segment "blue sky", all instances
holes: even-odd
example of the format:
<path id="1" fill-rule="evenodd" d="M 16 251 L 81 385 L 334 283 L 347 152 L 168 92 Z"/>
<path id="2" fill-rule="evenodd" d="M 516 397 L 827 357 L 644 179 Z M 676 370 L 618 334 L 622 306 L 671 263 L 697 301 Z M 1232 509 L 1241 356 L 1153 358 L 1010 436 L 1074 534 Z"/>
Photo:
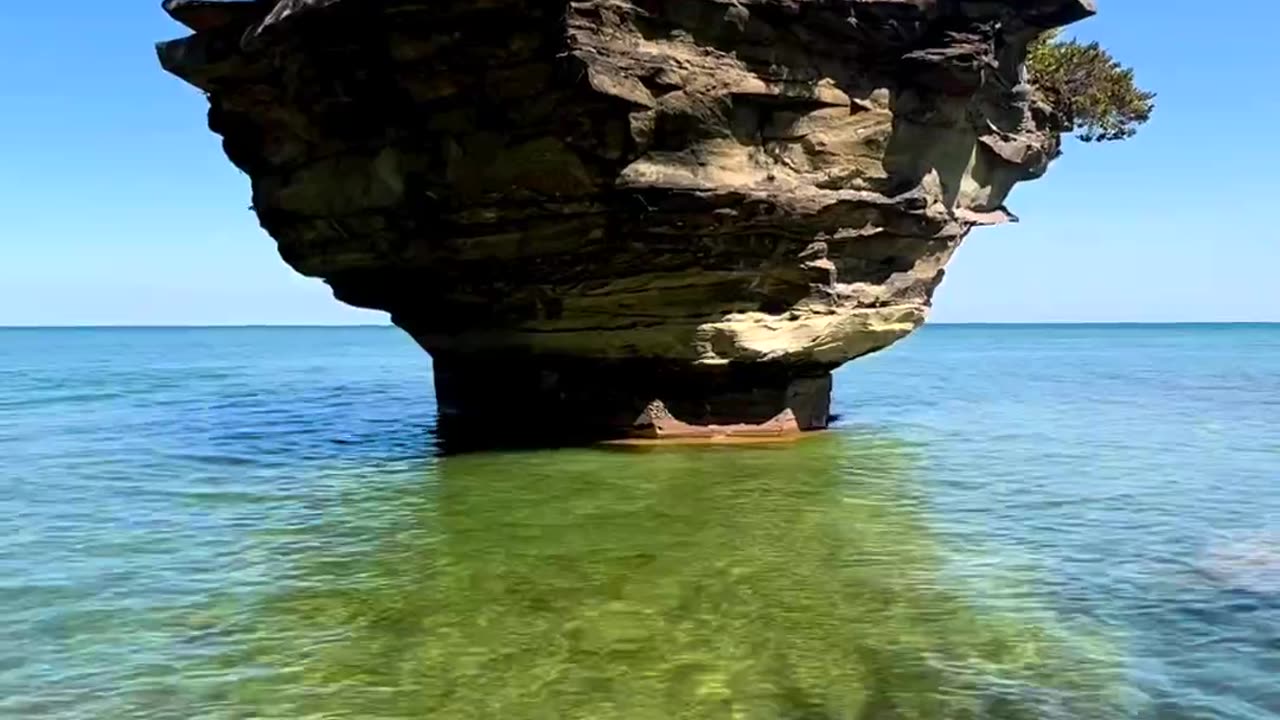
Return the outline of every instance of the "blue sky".
<path id="1" fill-rule="evenodd" d="M 299 277 L 285 266 L 249 210 L 248 180 L 228 163 L 204 123 L 204 98 L 157 67 L 151 43 L 184 33 L 161 12 L 158 0 L 63 0 L 59 2 L 8 2 L 0 15 L 0 325 L 91 324 L 242 324 L 383 322 L 383 316 L 343 307 L 318 282 Z M 1100 40 L 1125 62 L 1138 68 L 1140 83 L 1161 93 L 1156 118 L 1133 141 L 1105 146 L 1072 146 L 1044 180 L 1018 187 L 1009 203 L 1023 223 L 975 232 L 958 256 L 937 299 L 934 320 L 947 322 L 1070 321 L 1280 321 L 1280 232 L 1271 214 L 1280 203 L 1280 95 L 1275 90 L 1280 65 L 1273 48 L 1280 7 L 1269 0 L 1238 0 L 1224 16 L 1193 0 L 1100 0 L 1102 15 L 1072 28 L 1079 38 Z"/>

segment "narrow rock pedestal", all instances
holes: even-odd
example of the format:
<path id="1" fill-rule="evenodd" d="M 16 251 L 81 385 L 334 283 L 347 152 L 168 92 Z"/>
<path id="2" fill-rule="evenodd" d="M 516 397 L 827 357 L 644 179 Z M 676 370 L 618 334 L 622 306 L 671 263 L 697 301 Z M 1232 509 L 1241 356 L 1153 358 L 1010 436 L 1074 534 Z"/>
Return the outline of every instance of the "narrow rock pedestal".
<path id="1" fill-rule="evenodd" d="M 460 445 L 535 445 L 629 439 L 698 440 L 779 437 L 825 428 L 829 418 L 831 376 L 828 368 L 749 364 L 708 367 L 681 366 L 654 360 L 594 361 L 584 358 L 521 358 L 448 354 L 435 357 L 435 378 L 441 436 L 448 442 Z"/>

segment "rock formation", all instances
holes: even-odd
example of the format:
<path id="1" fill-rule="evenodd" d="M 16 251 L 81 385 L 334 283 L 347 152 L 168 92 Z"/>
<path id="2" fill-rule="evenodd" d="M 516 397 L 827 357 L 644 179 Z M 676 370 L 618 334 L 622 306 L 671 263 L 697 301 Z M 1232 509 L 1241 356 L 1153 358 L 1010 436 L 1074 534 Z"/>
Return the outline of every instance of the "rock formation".
<path id="1" fill-rule="evenodd" d="M 890 345 L 921 326 L 946 263 L 971 228 L 1014 219 L 1002 204 L 1014 184 L 1040 176 L 1060 147 L 1022 69 L 1028 42 L 1040 33 L 1092 14 L 1092 0 L 167 0 L 164 9 L 196 34 L 157 47 L 164 68 L 208 93 L 210 128 L 223 137 L 226 154 L 252 179 L 254 209 L 286 261 L 304 275 L 323 278 L 344 303 L 386 311 L 433 356 L 442 423 L 459 430 L 595 437 L 625 434 L 657 399 L 681 422 L 697 425 L 762 424 L 790 411 L 800 429 L 826 426 L 832 369 Z"/>

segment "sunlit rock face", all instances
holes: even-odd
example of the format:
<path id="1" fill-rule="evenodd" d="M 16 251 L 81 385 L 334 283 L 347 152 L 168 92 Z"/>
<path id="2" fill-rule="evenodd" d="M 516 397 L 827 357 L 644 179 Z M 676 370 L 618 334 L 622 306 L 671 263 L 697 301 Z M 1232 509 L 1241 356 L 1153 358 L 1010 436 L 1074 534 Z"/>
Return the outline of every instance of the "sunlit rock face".
<path id="1" fill-rule="evenodd" d="M 1011 220 L 1003 201 L 1016 183 L 1042 174 L 1059 147 L 1022 78 L 1026 45 L 1036 34 L 1090 15 L 1091 0 L 263 0 L 252 2 L 168 0 L 166 10 L 196 34 L 158 46 L 163 67 L 209 94 L 209 127 L 223 137 L 227 156 L 252 179 L 254 208 L 287 262 L 303 274 L 324 279 L 345 303 L 384 310 L 434 357 L 442 420 L 456 427 L 556 435 L 625 433 L 652 400 L 661 400 L 680 420 L 697 424 L 762 423 L 790 409 L 804 430 L 827 424 L 831 369 L 892 344 L 921 325 L 951 255 L 972 227 Z"/>

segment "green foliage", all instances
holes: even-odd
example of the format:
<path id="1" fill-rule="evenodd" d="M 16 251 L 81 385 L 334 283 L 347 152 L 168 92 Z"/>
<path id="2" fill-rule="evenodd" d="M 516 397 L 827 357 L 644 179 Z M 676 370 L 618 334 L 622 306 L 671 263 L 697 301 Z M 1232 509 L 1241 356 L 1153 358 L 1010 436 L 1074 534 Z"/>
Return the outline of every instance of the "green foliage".
<path id="1" fill-rule="evenodd" d="M 1137 87 L 1133 70 L 1122 65 L 1096 42 L 1085 44 L 1072 40 L 1062 40 L 1055 31 L 1044 35 L 1032 43 L 1027 63 L 1030 82 L 1052 109 L 1054 126 L 1062 133 L 1074 132 L 1085 142 L 1101 142 L 1127 139 L 1135 134 L 1139 126 L 1148 121 L 1154 109 L 1155 94 Z"/>

